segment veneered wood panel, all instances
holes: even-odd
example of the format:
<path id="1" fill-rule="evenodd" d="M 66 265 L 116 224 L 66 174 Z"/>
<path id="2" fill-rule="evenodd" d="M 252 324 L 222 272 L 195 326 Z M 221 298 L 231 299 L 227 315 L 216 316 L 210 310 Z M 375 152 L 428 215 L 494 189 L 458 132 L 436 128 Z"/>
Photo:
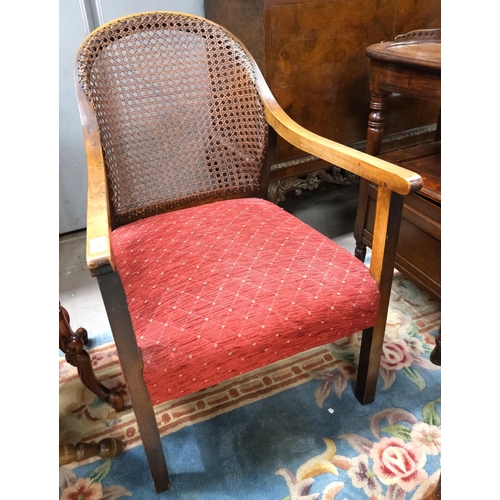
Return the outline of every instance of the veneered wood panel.
<path id="1" fill-rule="evenodd" d="M 349 145 L 365 140 L 370 99 L 369 86 L 369 60 L 365 53 L 367 46 L 386 40 L 393 40 L 396 35 L 423 28 L 439 28 L 441 23 L 440 0 L 379 0 L 375 2 L 364 0 L 205 0 L 205 15 L 228 29 L 241 39 L 254 56 L 278 102 L 293 119 L 303 126 L 330 139 Z M 397 95 L 391 98 L 391 105 L 386 117 L 385 136 L 436 123 L 439 115 L 439 104 Z M 278 137 L 275 162 L 296 158 L 305 154 Z"/>

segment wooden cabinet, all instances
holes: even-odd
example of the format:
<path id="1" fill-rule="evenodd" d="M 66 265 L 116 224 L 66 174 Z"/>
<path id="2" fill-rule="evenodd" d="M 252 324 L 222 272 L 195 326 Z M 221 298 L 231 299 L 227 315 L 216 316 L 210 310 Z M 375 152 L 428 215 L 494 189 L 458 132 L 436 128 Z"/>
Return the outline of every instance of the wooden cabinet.
<path id="1" fill-rule="evenodd" d="M 408 195 L 405 199 L 398 242 L 395 267 L 403 274 L 436 299 L 441 298 L 441 141 L 435 141 L 393 151 L 380 155 L 381 158 L 419 173 L 423 177 L 424 187 L 419 192 Z M 365 196 L 360 200 L 359 209 L 363 213 L 362 218 L 358 219 L 355 231 L 355 237 L 357 244 L 356 253 L 364 261 L 364 247 L 372 244 L 377 193 L 375 186 L 369 184 Z"/>
<path id="2" fill-rule="evenodd" d="M 314 132 L 341 143 L 364 149 L 370 98 L 369 85 L 369 62 L 365 52 L 367 46 L 385 40 L 392 40 L 397 34 L 420 28 L 439 28 L 441 23 L 440 0 L 380 0 L 374 3 L 363 0 L 205 0 L 205 17 L 225 27 L 241 40 L 253 55 L 278 102 L 295 121 Z M 390 149 L 392 139 L 395 148 L 404 143 L 418 143 L 432 136 L 439 112 L 438 104 L 402 97 L 395 97 L 386 118 L 385 131 L 385 149 Z M 277 202 L 285 191 L 300 185 L 290 179 L 331 167 L 321 160 L 317 160 L 278 138 L 275 160 L 272 167 L 271 180 L 279 184 L 272 197 Z M 315 183 L 314 174 L 310 181 Z"/>

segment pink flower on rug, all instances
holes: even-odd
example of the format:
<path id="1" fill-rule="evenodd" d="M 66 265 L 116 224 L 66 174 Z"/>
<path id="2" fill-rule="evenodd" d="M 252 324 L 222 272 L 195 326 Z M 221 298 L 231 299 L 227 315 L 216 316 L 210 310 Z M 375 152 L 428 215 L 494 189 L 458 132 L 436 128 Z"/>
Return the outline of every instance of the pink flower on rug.
<path id="1" fill-rule="evenodd" d="M 95 482 L 94 483 L 88 478 L 79 478 L 74 484 L 63 490 L 61 500 L 101 500 L 103 494 L 102 487 L 101 483 Z"/>
<path id="2" fill-rule="evenodd" d="M 418 449 L 429 455 L 438 455 L 441 451 L 441 428 L 437 426 L 428 424 L 424 422 L 419 422 L 414 424 L 410 434 L 412 442 Z"/>
<path id="3" fill-rule="evenodd" d="M 413 361 L 413 357 L 409 351 L 407 343 L 402 340 L 393 340 L 395 341 L 384 342 L 382 352 L 381 361 L 380 363 L 382 368 L 390 371 L 395 370 L 400 370 L 411 365 Z"/>
<path id="4" fill-rule="evenodd" d="M 59 486 L 61 490 L 61 495 L 60 500 L 116 500 L 124 496 L 132 497 L 132 493 L 119 485 L 115 485 L 103 487 L 100 481 L 107 476 L 111 467 L 111 460 L 106 460 L 100 465 L 90 474 L 90 477 L 78 478 L 73 470 L 63 466 L 59 468 Z M 100 480 L 96 480 L 98 476 Z"/>
<path id="5" fill-rule="evenodd" d="M 378 442 L 374 444 L 371 450 L 370 455 L 374 463 L 373 470 L 381 482 L 386 485 L 396 485 L 404 491 L 409 492 L 426 480 L 429 474 L 423 469 L 427 460 L 426 454 L 416 448 L 412 442 L 406 443 L 401 439 L 394 437 L 389 438 L 385 437 Z"/>

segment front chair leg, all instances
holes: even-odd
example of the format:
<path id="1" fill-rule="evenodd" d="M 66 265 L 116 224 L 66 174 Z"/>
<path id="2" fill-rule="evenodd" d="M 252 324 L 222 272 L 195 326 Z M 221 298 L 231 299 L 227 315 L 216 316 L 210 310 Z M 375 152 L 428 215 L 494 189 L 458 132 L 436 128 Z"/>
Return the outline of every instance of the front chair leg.
<path id="1" fill-rule="evenodd" d="M 386 199 L 387 203 L 383 201 L 384 193 L 379 190 L 377 198 L 380 196 L 381 200 L 377 199 L 377 207 L 376 217 L 387 218 L 385 237 L 379 240 L 381 244 L 375 254 L 375 244 L 371 263 L 370 272 L 374 273 L 379 284 L 380 300 L 377 318 L 374 326 L 363 331 L 361 344 L 355 393 L 357 399 L 364 405 L 374 402 L 379 371 L 392 286 L 399 233 L 401 222 L 404 197 L 393 193 Z"/>
<path id="2" fill-rule="evenodd" d="M 376 388 L 380 365 L 380 359 L 382 351 L 383 341 L 385 330 L 385 322 L 382 328 L 372 327 L 363 331 L 356 384 L 355 395 L 362 405 L 366 405 L 371 403 L 375 400 Z"/>
<path id="3" fill-rule="evenodd" d="M 127 305 L 125 293 L 119 275 L 111 270 L 97 276 L 99 285 L 115 342 L 118 355 L 127 387 L 131 400 L 137 423 L 156 492 L 160 493 L 171 488 L 171 484 L 156 418 L 148 390 L 143 378 L 143 365 L 135 334 Z"/>

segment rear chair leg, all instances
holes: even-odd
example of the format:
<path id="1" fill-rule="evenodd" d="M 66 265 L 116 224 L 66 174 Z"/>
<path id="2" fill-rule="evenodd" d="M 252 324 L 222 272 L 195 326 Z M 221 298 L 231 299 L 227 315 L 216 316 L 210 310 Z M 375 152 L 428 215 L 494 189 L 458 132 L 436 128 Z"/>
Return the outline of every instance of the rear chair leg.
<path id="1" fill-rule="evenodd" d="M 143 371 L 143 365 L 127 305 L 125 293 L 119 275 L 110 268 L 108 272 L 97 276 L 99 285 L 115 341 L 117 350 L 124 376 L 131 399 L 139 430 L 154 484 L 157 493 L 171 489 L 171 484 L 153 406 L 145 383 L 142 375 Z"/>

